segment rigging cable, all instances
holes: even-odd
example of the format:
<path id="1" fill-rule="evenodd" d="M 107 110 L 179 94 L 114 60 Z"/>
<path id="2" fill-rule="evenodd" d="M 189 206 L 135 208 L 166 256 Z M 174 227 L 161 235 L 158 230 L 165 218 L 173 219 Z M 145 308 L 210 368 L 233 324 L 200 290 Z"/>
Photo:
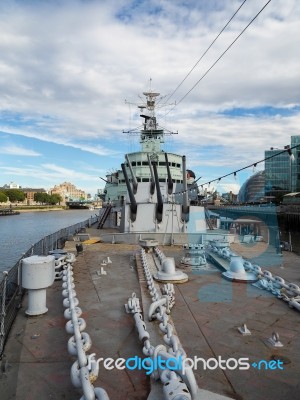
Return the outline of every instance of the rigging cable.
<path id="1" fill-rule="evenodd" d="M 283 154 L 285 153 L 289 154 L 290 157 L 294 157 L 293 156 L 292 150 L 300 147 L 300 143 L 296 145 L 291 147 L 287 145 L 285 149 L 263 159 L 250 164 L 235 171 L 229 173 L 220 177 L 206 182 L 196 186 L 199 188 L 202 187 L 206 185 L 209 185 L 214 182 L 219 182 L 224 178 L 229 176 L 232 175 L 236 176 L 237 173 L 251 167 L 256 167 L 257 165 L 258 164 Z M 185 191 L 182 190 L 180 191 L 172 193 L 175 194 L 181 194 Z M 192 189 L 188 189 L 188 191 L 194 190 L 194 188 L 190 188 Z"/>
<path id="2" fill-rule="evenodd" d="M 186 94 L 177 102 L 176 103 L 167 113 L 168 114 L 175 109 L 175 107 L 183 101 L 191 92 L 203 79 L 218 62 L 241 36 L 246 30 L 254 21 L 261 13 L 271 1 L 272 0 L 268 0 L 268 1 L 253 18 L 247 25 L 233 41 L 217 59 L 206 71 L 202 76 Z"/>
<path id="3" fill-rule="evenodd" d="M 164 104 L 172 98 L 177 91 L 189 76 L 199 63 L 204 57 L 210 49 L 230 23 L 242 7 L 246 2 L 248 0 L 244 0 L 243 2 L 235 12 L 216 37 L 215 38 L 196 63 L 191 69 L 180 83 L 173 92 L 169 95 L 167 97 Z"/>

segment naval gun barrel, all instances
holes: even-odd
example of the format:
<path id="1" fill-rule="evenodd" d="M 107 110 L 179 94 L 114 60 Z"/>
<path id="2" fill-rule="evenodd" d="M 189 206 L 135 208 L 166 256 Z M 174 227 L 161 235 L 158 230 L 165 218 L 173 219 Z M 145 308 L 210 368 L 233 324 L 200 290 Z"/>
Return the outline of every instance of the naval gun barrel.
<path id="1" fill-rule="evenodd" d="M 136 220 L 137 206 L 136 200 L 132 189 L 130 184 L 128 176 L 124 162 L 123 164 L 122 162 L 121 166 L 124 176 L 127 188 L 129 195 L 131 205 L 130 203 L 130 205 L 131 217 L 130 217 L 133 222 Z"/>
<path id="2" fill-rule="evenodd" d="M 158 222 L 161 222 L 162 220 L 163 206 L 163 201 L 161 192 L 159 184 L 159 181 L 157 169 L 157 164 L 156 162 L 152 162 L 154 174 L 157 193 L 157 199 L 156 218 Z"/>
<path id="3" fill-rule="evenodd" d="M 138 193 L 137 192 L 138 183 L 135 175 L 133 171 L 131 163 L 127 154 L 126 153 L 125 157 L 129 167 L 132 179 L 133 193 L 134 194 Z"/>
<path id="4" fill-rule="evenodd" d="M 183 179 L 183 195 L 182 214 L 182 219 L 186 222 L 190 221 L 189 220 L 189 203 L 188 199 L 187 180 L 186 161 L 186 156 L 183 156 L 182 159 Z"/>
<path id="5" fill-rule="evenodd" d="M 147 153 L 148 162 L 150 170 L 151 177 L 150 190 L 150 194 L 153 195 L 155 191 L 155 179 L 152 165 L 151 160 L 149 153 Z"/>
<path id="6" fill-rule="evenodd" d="M 167 153 L 165 153 L 165 157 L 167 169 L 168 179 L 168 193 L 170 196 L 173 192 L 173 183 L 170 170 L 168 159 Z"/>

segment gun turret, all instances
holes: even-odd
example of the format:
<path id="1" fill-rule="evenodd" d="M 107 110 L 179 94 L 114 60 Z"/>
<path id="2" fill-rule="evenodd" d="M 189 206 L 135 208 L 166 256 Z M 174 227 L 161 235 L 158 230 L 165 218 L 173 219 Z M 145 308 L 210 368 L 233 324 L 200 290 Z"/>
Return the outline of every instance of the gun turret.
<path id="1" fill-rule="evenodd" d="M 152 165 L 151 160 L 149 153 L 147 153 L 148 162 L 150 170 L 151 175 L 150 190 L 150 194 L 153 195 L 155 191 L 155 179 Z"/>
<path id="2" fill-rule="evenodd" d="M 133 223 L 136 219 L 137 209 L 137 205 L 135 197 L 129 181 L 129 180 L 125 165 L 126 164 L 122 163 L 121 166 L 124 176 L 127 188 L 129 194 L 130 202 L 130 208 L 131 214 L 130 218 Z"/>
<path id="3" fill-rule="evenodd" d="M 134 194 L 138 193 L 137 192 L 138 183 L 135 175 L 133 171 L 131 163 L 127 154 L 126 153 L 125 157 L 129 167 L 132 179 L 133 193 Z"/>
<path id="4" fill-rule="evenodd" d="M 167 153 L 165 153 L 165 157 L 167 169 L 168 179 L 168 193 L 170 196 L 173 192 L 173 183 L 170 170 L 168 159 Z"/>
<path id="5" fill-rule="evenodd" d="M 183 156 L 182 158 L 183 178 L 183 195 L 182 214 L 182 220 L 186 222 L 190 221 L 189 220 L 189 203 L 188 199 L 187 180 L 186 161 L 186 156 Z"/>
<path id="6" fill-rule="evenodd" d="M 161 192 L 159 184 L 158 172 L 157 171 L 157 166 L 156 162 L 152 162 L 153 168 L 155 180 L 157 195 L 157 199 L 156 218 L 158 222 L 161 222 L 162 220 L 163 208 L 163 201 Z"/>

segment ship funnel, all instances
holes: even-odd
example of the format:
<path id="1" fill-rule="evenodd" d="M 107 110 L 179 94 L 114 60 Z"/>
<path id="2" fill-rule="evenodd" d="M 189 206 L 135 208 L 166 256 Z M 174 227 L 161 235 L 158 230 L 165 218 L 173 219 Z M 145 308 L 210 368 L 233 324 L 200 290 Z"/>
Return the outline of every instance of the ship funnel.
<path id="1" fill-rule="evenodd" d="M 134 174 L 131 163 L 127 154 L 126 153 L 125 157 L 129 167 L 132 179 L 133 193 L 134 194 L 138 193 L 137 192 L 137 189 L 138 185 L 137 180 Z"/>
<path id="2" fill-rule="evenodd" d="M 186 156 L 183 156 L 182 159 L 183 179 L 183 195 L 182 214 L 182 220 L 186 222 L 190 221 L 189 220 L 189 203 L 188 199 L 187 180 L 186 161 Z"/>
<path id="3" fill-rule="evenodd" d="M 168 179 L 168 193 L 170 196 L 173 192 L 173 183 L 170 170 L 168 159 L 167 153 L 165 153 L 165 157 L 167 169 Z"/>
<path id="4" fill-rule="evenodd" d="M 150 190 L 150 194 L 153 195 L 155 191 L 155 179 L 152 165 L 151 160 L 149 153 L 147 153 L 149 167 L 150 169 L 151 177 Z"/>
<path id="5" fill-rule="evenodd" d="M 159 181 L 157 169 L 157 164 L 156 162 L 152 162 L 154 174 L 157 193 L 157 199 L 156 218 L 158 222 L 161 222 L 162 220 L 163 208 L 163 201 L 161 192 L 159 184 Z"/>
<path id="6" fill-rule="evenodd" d="M 121 166 L 124 176 L 127 188 L 129 194 L 130 202 L 131 203 L 130 206 L 131 215 L 130 217 L 133 222 L 136 220 L 137 206 L 136 200 L 132 189 L 130 184 L 128 176 L 124 162 L 123 164 L 122 162 Z"/>

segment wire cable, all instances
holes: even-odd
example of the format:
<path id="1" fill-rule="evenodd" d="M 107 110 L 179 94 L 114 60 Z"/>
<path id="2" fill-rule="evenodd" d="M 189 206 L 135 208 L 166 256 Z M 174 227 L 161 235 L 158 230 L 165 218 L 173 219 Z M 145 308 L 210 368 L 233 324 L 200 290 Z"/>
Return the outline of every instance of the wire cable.
<path id="1" fill-rule="evenodd" d="M 209 185 L 214 182 L 219 182 L 224 178 L 229 176 L 232 175 L 236 176 L 237 173 L 254 166 L 256 168 L 257 164 L 261 163 L 285 153 L 288 153 L 291 157 L 292 153 L 291 150 L 295 149 L 299 147 L 300 147 L 300 143 L 296 145 L 291 147 L 287 147 L 287 148 L 263 159 L 250 164 L 244 167 L 215 179 L 208 181 L 199 185 L 197 185 L 197 188 L 202 187 L 206 185 Z M 175 194 L 181 194 L 185 191 L 182 190 L 180 191 L 172 193 Z M 191 188 L 193 189 L 188 189 L 188 191 L 193 190 L 196 188 Z"/>
<path id="2" fill-rule="evenodd" d="M 242 35 L 247 29 L 255 20 L 267 6 L 272 0 L 268 0 L 268 1 L 253 18 L 247 25 L 233 41 L 217 59 L 206 71 L 202 76 L 193 86 L 177 103 L 166 113 L 168 114 L 175 109 L 175 107 L 183 101 L 191 92 L 203 79 L 212 69 L 221 59 L 233 45 Z"/>
<path id="3" fill-rule="evenodd" d="M 196 67 L 204 57 L 217 40 L 230 23 L 246 2 L 248 0 L 244 0 L 243 2 L 235 12 L 216 37 L 215 38 L 196 63 L 187 74 L 184 78 L 179 84 L 173 92 L 169 95 L 167 97 L 164 104 L 165 104 L 170 100 L 185 81 Z"/>

